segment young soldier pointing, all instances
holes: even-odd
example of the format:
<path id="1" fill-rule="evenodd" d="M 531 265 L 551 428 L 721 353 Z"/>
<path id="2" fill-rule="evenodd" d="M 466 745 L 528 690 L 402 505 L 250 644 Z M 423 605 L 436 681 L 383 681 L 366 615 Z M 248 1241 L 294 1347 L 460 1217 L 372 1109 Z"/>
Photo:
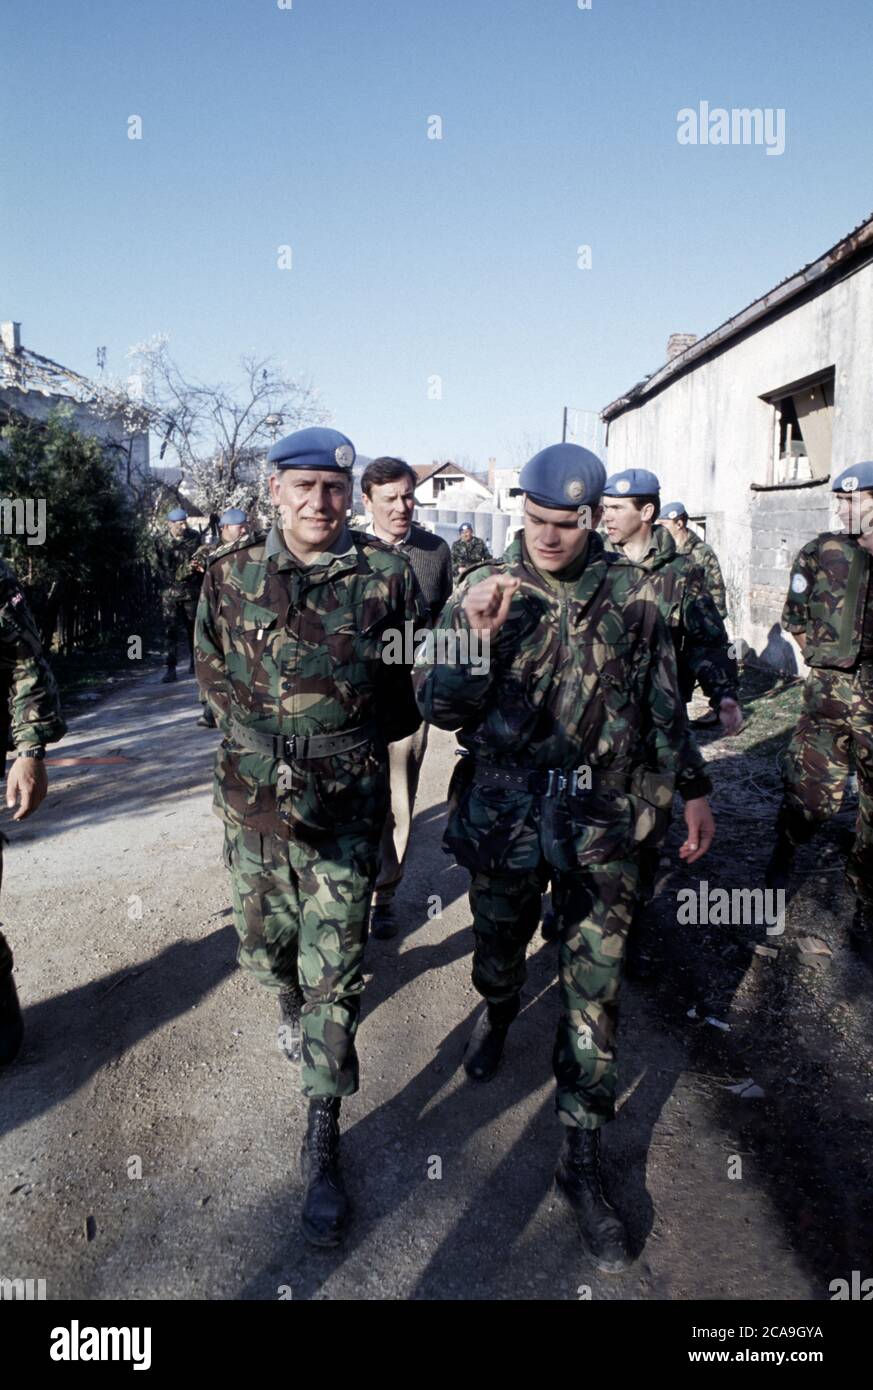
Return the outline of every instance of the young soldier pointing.
<path id="1" fill-rule="evenodd" d="M 441 615 L 437 626 L 488 634 L 491 664 L 478 673 L 468 666 L 435 663 L 427 649 L 418 655 L 414 677 L 419 707 L 426 720 L 455 731 L 466 752 L 452 778 L 446 845 L 470 872 L 474 938 L 473 984 L 488 1002 L 468 1044 L 464 1065 L 471 1078 L 485 1082 L 495 1074 L 510 1025 L 519 1011 L 526 950 L 539 922 L 542 892 L 550 878 L 560 931 L 559 965 L 561 1010 L 554 1053 L 558 1114 L 568 1131 L 555 1176 L 600 1271 L 617 1273 L 630 1263 L 624 1226 L 603 1195 L 599 1173 L 599 1131 L 614 1115 L 616 1084 L 615 1035 L 622 959 L 634 904 L 640 847 L 662 821 L 657 809 L 669 806 L 678 779 L 689 833 L 679 854 L 690 864 L 704 854 L 713 836 L 704 778 L 682 780 L 690 737 L 679 691 L 674 650 L 649 583 L 638 569 L 610 560 L 596 531 L 606 471 L 596 455 L 570 443 L 544 449 L 524 466 L 518 483 L 525 496 L 523 534 L 513 540 L 503 557 L 467 574 Z"/>

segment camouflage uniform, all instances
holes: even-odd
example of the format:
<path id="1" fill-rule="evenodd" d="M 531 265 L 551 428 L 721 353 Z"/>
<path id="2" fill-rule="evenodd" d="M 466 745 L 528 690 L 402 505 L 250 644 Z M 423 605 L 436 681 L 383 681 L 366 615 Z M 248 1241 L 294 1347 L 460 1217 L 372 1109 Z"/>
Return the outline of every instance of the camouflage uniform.
<path id="1" fill-rule="evenodd" d="M 193 652 L 193 633 L 199 592 L 203 576 L 201 571 L 192 569 L 192 561 L 196 555 L 201 556 L 205 548 L 201 537 L 192 529 L 187 527 L 180 538 L 176 539 L 170 533 L 156 540 L 156 557 L 159 580 L 162 586 L 161 603 L 165 634 L 165 658 L 168 668 L 175 668 L 177 661 L 177 646 L 179 637 L 184 631 L 189 652 Z"/>
<path id="2" fill-rule="evenodd" d="M 631 561 L 620 548 L 607 544 L 607 551 L 619 557 L 622 563 L 635 565 L 646 572 L 656 596 L 662 616 L 672 637 L 677 659 L 680 691 L 684 701 L 689 699 L 697 681 L 716 709 L 724 697 L 736 698 L 738 684 L 736 662 L 729 653 L 729 642 L 724 625 L 708 589 L 702 568 L 678 550 L 670 533 L 664 526 L 654 526 L 646 554 L 636 561 Z M 639 898 L 643 905 L 652 897 L 660 856 L 658 844 L 653 843 L 641 852 Z M 667 807 L 662 818 L 660 840 L 669 830 L 671 810 Z M 693 768 L 697 769 L 699 753 L 695 745 L 688 745 Z"/>
<path id="3" fill-rule="evenodd" d="M 718 559 L 714 550 L 696 533 L 689 530 L 687 537 L 679 551 L 680 554 L 689 556 L 692 561 L 703 569 L 708 590 L 722 619 L 726 620 L 728 616 L 724 580 Z"/>
<path id="4" fill-rule="evenodd" d="M 525 951 L 538 922 L 542 889 L 551 876 L 561 928 L 559 959 L 561 1013 L 554 1053 L 558 1114 L 565 1124 L 594 1130 L 614 1116 L 615 1038 L 621 965 L 633 907 L 640 845 L 658 831 L 659 811 L 670 806 L 675 785 L 689 798 L 707 790 L 701 761 L 676 751 L 693 744 L 678 691 L 675 657 L 652 589 L 638 570 L 606 556 L 601 538 L 591 534 L 584 557 L 567 571 L 574 579 L 543 575 L 531 563 L 522 534 L 515 537 L 500 560 L 466 575 L 439 618 L 437 628 L 468 629 L 461 605 L 468 588 L 493 573 L 519 578 L 506 623 L 492 640 L 488 673 L 431 659 L 439 650 L 420 653 L 414 674 L 419 706 L 426 720 L 456 731 L 465 751 L 451 781 L 445 845 L 470 872 L 474 938 L 473 983 L 492 1005 L 517 996 L 525 978 Z M 556 769 L 568 776 L 582 765 L 592 767 L 592 790 L 579 796 L 557 791 Z"/>
<path id="5" fill-rule="evenodd" d="M 809 841 L 820 824 L 839 810 L 852 759 L 858 777 L 859 809 L 855 840 L 845 872 L 856 897 L 873 907 L 873 577 L 873 559 L 857 540 L 843 533 L 825 533 L 805 544 L 795 559 L 781 625 L 790 633 L 806 635 L 804 658 L 811 670 L 804 686 L 804 708 L 783 761 L 784 796 L 777 827 L 794 846 Z"/>
<path id="6" fill-rule="evenodd" d="M 459 539 L 453 543 L 451 550 L 452 569 L 455 580 L 464 571 L 474 565 L 478 565 L 491 560 L 490 553 L 486 544 L 481 538 L 473 537 L 469 542 Z"/>
<path id="7" fill-rule="evenodd" d="M 0 560 L 0 757 L 4 774 L 10 735 L 17 749 L 36 747 L 58 741 L 66 732 L 56 683 L 42 653 L 42 647 L 36 626 L 20 587 L 12 571 Z M 0 977 L 12 969 L 12 954 L 4 936 L 0 931 Z M 4 837 L 0 834 L 0 880 L 2 880 L 2 851 Z"/>
<path id="8" fill-rule="evenodd" d="M 240 963 L 270 988 L 302 987 L 303 1091 L 309 1097 L 349 1095 L 358 1088 L 358 1067 L 354 1044 L 360 1001 L 368 912 L 388 798 L 386 743 L 409 735 L 420 725 L 407 666 L 383 662 L 382 632 L 422 620 L 415 578 L 406 561 L 378 539 L 345 529 L 331 549 L 305 567 L 287 549 L 280 529 L 246 536 L 212 554 L 198 608 L 195 644 L 198 679 L 225 737 L 216 755 L 215 810 L 225 824 L 225 861 L 231 874 Z M 349 747 L 314 757 L 309 739 L 346 735 Z M 273 752 L 246 748 L 248 731 L 280 737 Z M 282 741 L 299 739 L 295 757 Z"/>

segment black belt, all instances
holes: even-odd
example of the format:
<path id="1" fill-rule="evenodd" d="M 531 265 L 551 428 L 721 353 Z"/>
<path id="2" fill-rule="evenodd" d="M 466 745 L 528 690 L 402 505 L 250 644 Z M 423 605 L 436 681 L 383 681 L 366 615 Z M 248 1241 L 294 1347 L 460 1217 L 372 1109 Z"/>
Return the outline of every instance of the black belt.
<path id="1" fill-rule="evenodd" d="M 351 750 L 373 739 L 376 731 L 376 724 L 370 723 L 338 734 L 305 736 L 299 735 L 272 735 L 252 729 L 231 715 L 230 738 L 243 750 L 265 754 L 279 760 L 286 761 L 327 757 Z"/>
<path id="2" fill-rule="evenodd" d="M 482 786 L 526 791 L 539 796 L 559 796 L 565 793 L 571 796 L 582 796 L 606 789 L 627 790 L 631 784 L 628 773 L 590 767 L 583 767 L 569 772 L 561 769 L 529 769 L 513 770 L 480 763 L 476 760 L 473 775 L 473 782 Z"/>

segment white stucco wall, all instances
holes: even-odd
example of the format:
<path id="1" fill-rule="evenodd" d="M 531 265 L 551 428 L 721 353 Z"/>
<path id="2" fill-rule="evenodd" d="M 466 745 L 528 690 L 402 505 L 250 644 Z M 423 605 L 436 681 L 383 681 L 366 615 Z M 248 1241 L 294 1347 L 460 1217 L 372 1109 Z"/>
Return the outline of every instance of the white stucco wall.
<path id="1" fill-rule="evenodd" d="M 707 538 L 717 549 L 725 574 L 737 571 L 741 599 L 731 615 L 732 634 L 744 637 L 758 652 L 767 642 L 768 622 L 778 621 L 782 598 L 774 598 L 772 614 L 751 616 L 750 573 L 753 510 L 756 498 L 749 484 L 767 482 L 773 439 L 773 407 L 759 397 L 818 372 L 835 367 L 832 475 L 851 463 L 873 457 L 873 266 L 868 265 L 806 303 L 792 308 L 774 322 L 726 345 L 720 354 L 685 373 L 647 401 L 612 420 L 608 433 L 610 473 L 636 466 L 652 469 L 661 479 L 663 500 L 682 499 L 690 512 L 707 517 Z M 792 490 L 787 488 L 779 494 L 791 504 Z"/>

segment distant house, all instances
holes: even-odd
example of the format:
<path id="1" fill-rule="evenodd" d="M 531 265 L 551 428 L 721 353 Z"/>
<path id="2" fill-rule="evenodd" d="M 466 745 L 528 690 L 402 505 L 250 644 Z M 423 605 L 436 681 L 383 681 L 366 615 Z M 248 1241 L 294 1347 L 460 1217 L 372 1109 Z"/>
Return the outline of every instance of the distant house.
<path id="1" fill-rule="evenodd" d="M 483 502 L 493 502 L 493 495 L 486 485 L 462 467 L 451 462 L 423 466 L 412 466 L 418 480 L 415 491 L 417 504 L 421 507 L 454 508 L 474 508 Z"/>
<path id="2" fill-rule="evenodd" d="M 98 388 L 94 382 L 22 345 L 20 323 L 7 321 L 0 323 L 0 426 L 16 419 L 45 422 L 53 411 L 62 408 L 68 413 L 71 424 L 82 433 L 99 439 L 116 453 L 120 479 L 128 485 L 149 474 L 149 437 L 147 427 L 132 431 L 118 418 L 105 418 L 97 409 Z"/>
<path id="3" fill-rule="evenodd" d="M 731 634 L 744 637 L 764 662 L 794 670 L 801 665 L 797 648 L 779 626 L 793 555 L 813 535 L 832 528 L 829 479 L 849 465 L 873 457 L 873 217 L 830 249 L 702 338 L 676 334 L 669 340 L 666 363 L 600 412 L 607 425 L 611 472 L 642 466 L 658 473 L 664 500 L 684 500 L 694 529 L 703 531 L 718 553 L 728 582 Z"/>

